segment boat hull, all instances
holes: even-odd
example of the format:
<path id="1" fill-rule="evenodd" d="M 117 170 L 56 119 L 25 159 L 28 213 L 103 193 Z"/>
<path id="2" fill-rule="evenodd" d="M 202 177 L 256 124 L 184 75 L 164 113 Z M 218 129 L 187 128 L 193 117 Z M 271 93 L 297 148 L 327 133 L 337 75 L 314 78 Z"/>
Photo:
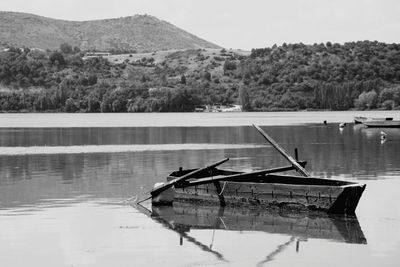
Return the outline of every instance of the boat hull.
<path id="1" fill-rule="evenodd" d="M 363 117 L 359 116 L 361 117 L 354 117 L 354 122 L 355 124 L 359 124 L 367 122 L 371 122 L 378 121 L 380 122 L 393 121 L 393 118 L 391 117 L 384 117 L 380 118 L 370 117 Z"/>
<path id="2" fill-rule="evenodd" d="M 368 121 L 364 122 L 364 126 L 372 128 L 372 127 L 379 128 L 400 128 L 400 121 L 393 121 L 388 120 L 384 121 Z"/>
<path id="3" fill-rule="evenodd" d="M 325 211 L 329 213 L 342 214 L 354 214 L 360 198 L 365 188 L 365 185 L 349 182 L 337 180 L 304 177 L 277 175 L 268 175 L 253 182 L 237 181 L 227 181 L 207 183 L 189 183 L 179 186 L 173 188 L 174 192 L 173 201 L 160 203 L 153 199 L 153 204 L 171 204 L 174 202 L 187 202 L 205 205 L 238 206 L 247 206 L 266 209 L 311 210 Z"/>
<path id="4" fill-rule="evenodd" d="M 367 120 L 369 118 L 365 117 L 354 117 L 354 123 L 357 124 L 361 124 Z"/>
<path id="5" fill-rule="evenodd" d="M 174 201 L 183 202 L 192 202 L 205 204 L 224 205 L 255 206 L 273 210 L 274 208 L 295 210 L 323 210 L 329 213 L 346 214 L 354 214 L 357 204 L 366 186 L 355 185 L 343 187 L 315 186 L 304 186 L 281 184 L 256 184 L 248 183 L 246 184 L 234 182 L 218 182 L 219 185 L 207 184 L 194 187 L 180 188 L 175 188 L 175 194 Z"/>

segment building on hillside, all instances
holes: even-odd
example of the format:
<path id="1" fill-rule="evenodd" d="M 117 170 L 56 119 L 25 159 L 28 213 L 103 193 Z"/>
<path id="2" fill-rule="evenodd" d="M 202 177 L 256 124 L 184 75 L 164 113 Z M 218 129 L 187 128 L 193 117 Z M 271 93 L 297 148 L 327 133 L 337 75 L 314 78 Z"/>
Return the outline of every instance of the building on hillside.
<path id="1" fill-rule="evenodd" d="M 227 105 L 227 106 L 219 104 L 214 104 L 216 105 L 207 105 L 204 110 L 204 112 L 241 112 L 242 110 L 242 106 L 240 105 Z"/>
<path id="2" fill-rule="evenodd" d="M 96 58 L 109 56 L 112 54 L 108 52 L 87 52 L 82 59 L 83 59 Z"/>

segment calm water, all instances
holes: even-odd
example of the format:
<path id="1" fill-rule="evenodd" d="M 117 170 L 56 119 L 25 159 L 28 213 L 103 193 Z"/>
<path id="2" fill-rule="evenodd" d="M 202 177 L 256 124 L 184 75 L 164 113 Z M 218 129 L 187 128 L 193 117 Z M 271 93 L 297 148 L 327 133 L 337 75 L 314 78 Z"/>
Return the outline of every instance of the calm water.
<path id="1" fill-rule="evenodd" d="M 100 114 L 0 114 L 0 266 L 339 266 L 400 266 L 400 258 L 400 129 L 386 129 L 387 139 L 382 143 L 379 129 L 367 129 L 349 123 L 341 132 L 337 122 L 351 121 L 353 115 L 370 115 L 370 113 L 303 112 L 299 113 L 268 113 L 196 114 L 164 114 Z M 289 152 L 298 147 L 300 159 L 308 161 L 307 169 L 316 176 L 357 181 L 368 184 L 358 206 L 356 218 L 349 218 L 303 214 L 266 213 L 237 209 L 224 209 L 188 206 L 152 209 L 150 203 L 144 203 L 145 208 L 130 206 L 131 200 L 143 195 L 171 171 L 181 166 L 188 168 L 203 166 L 226 157 L 231 158 L 223 167 L 238 170 L 251 170 L 288 164 L 269 146 L 263 145 L 264 141 L 250 123 L 258 123 Z M 399 112 L 378 113 L 374 116 L 390 116 L 400 119 Z M 327 126 L 321 125 L 323 120 L 329 121 Z"/>

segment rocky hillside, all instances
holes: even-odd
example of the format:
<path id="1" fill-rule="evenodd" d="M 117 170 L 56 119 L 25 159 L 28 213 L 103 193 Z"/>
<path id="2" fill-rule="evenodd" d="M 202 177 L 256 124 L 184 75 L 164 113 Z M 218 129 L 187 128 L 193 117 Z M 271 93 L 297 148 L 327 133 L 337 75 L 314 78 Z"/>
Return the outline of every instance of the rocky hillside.
<path id="1" fill-rule="evenodd" d="M 206 41 L 175 26 L 167 22 L 148 15 L 136 15 L 129 17 L 81 22 L 58 20 L 30 14 L 10 12 L 0 12 L 0 45 L 10 45 L 16 47 L 23 47 L 47 49 L 58 49 L 62 43 L 67 43 L 73 46 L 77 46 L 82 50 L 87 50 L 108 51 L 112 50 L 117 51 L 145 52 L 176 49 L 220 48 L 218 46 Z"/>

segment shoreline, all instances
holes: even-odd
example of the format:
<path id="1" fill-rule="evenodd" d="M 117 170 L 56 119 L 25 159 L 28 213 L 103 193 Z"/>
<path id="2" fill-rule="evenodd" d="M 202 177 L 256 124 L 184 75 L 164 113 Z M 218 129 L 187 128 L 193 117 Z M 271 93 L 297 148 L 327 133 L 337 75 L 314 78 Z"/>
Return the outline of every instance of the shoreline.
<path id="1" fill-rule="evenodd" d="M 111 127 L 216 127 L 251 126 L 253 123 L 261 126 L 280 126 L 302 124 L 323 124 L 324 120 L 328 123 L 349 123 L 354 122 L 354 116 L 375 117 L 392 117 L 396 120 L 400 119 L 400 111 L 387 111 L 375 110 L 373 111 L 303 111 L 281 112 L 228 112 L 206 113 L 0 113 L 0 128 L 79 128 L 102 127 L 106 128 Z"/>

